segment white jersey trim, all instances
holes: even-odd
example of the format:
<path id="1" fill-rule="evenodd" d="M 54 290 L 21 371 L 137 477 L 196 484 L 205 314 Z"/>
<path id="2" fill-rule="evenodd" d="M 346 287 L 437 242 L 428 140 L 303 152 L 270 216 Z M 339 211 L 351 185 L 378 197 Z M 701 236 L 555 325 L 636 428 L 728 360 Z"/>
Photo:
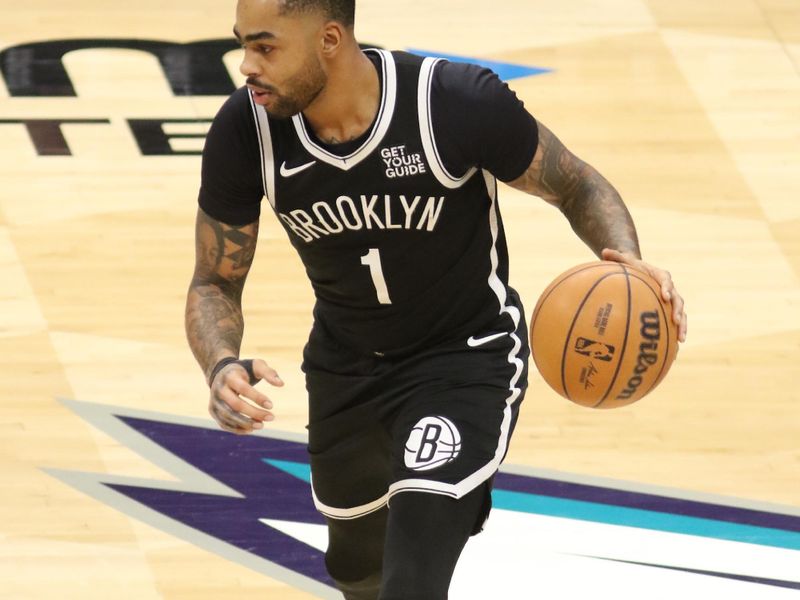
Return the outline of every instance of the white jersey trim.
<path id="1" fill-rule="evenodd" d="M 304 148 L 313 156 L 321 161 L 346 171 L 352 168 L 368 157 L 380 144 L 389 128 L 394 114 L 397 94 L 397 80 L 396 67 L 393 56 L 389 51 L 369 49 L 364 52 L 376 52 L 381 60 L 382 78 L 381 102 L 375 124 L 370 135 L 363 145 L 354 152 L 346 156 L 337 156 L 313 141 L 307 129 L 301 114 L 295 115 L 292 119 L 298 137 Z"/>
<path id="2" fill-rule="evenodd" d="M 355 507 L 349 508 L 337 508 L 326 505 L 319 500 L 314 491 L 313 483 L 311 484 L 313 501 L 317 510 L 322 514 L 330 518 L 341 520 L 349 520 L 365 516 L 377 511 L 387 504 L 389 496 L 388 493 L 377 499 L 369 503 Z"/>
<path id="3" fill-rule="evenodd" d="M 484 466 L 456 484 L 450 484 L 422 479 L 410 479 L 402 480 L 390 485 L 388 494 L 389 498 L 398 493 L 409 491 L 419 491 L 440 494 L 458 499 L 470 492 L 493 475 L 499 467 L 506 453 L 510 436 L 512 413 L 512 407 L 521 395 L 522 389 L 517 385 L 524 369 L 523 359 L 520 355 L 522 342 L 516 333 L 521 321 L 521 315 L 518 308 L 507 304 L 508 290 L 497 274 L 499 260 L 496 246 L 499 233 L 499 224 L 497 200 L 497 184 L 495 179 L 488 171 L 483 170 L 484 179 L 491 202 L 489 217 L 489 223 L 492 236 L 492 246 L 490 252 L 491 270 L 488 280 L 488 284 L 497 296 L 499 304 L 499 314 L 508 314 L 514 323 L 515 331 L 509 334 L 515 343 L 508 355 L 508 362 L 516 368 L 509 382 L 509 395 L 506 401 L 499 433 L 498 444 L 493 458 Z"/>
<path id="4" fill-rule="evenodd" d="M 449 189 L 456 189 L 462 187 L 466 181 L 472 177 L 478 168 L 471 167 L 462 177 L 455 177 L 446 169 L 436 146 L 431 111 L 431 101 L 432 83 L 435 66 L 444 60 L 430 57 L 424 60 L 421 68 L 418 89 L 418 108 L 420 131 L 423 148 L 432 173 L 441 184 Z"/>
<path id="5" fill-rule="evenodd" d="M 274 154 L 268 116 L 265 110 L 254 102 L 251 92 L 248 89 L 248 96 L 253 112 L 257 129 L 262 168 L 262 182 L 265 194 L 273 209 L 275 209 L 275 171 Z"/>

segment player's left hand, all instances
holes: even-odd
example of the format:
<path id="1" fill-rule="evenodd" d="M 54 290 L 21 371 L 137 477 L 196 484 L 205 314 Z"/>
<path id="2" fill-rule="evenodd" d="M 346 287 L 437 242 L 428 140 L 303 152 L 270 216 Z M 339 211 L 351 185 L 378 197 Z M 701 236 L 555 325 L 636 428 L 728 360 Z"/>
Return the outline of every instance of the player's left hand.
<path id="1" fill-rule="evenodd" d="M 264 380 L 274 386 L 280 387 L 284 385 L 277 372 L 261 359 L 245 360 L 235 360 L 231 357 L 219 362 L 212 373 L 210 384 L 209 412 L 223 430 L 240 435 L 246 435 L 263 428 L 265 422 L 274 421 L 274 415 L 271 411 L 273 404 L 271 400 L 253 386 L 260 380 Z M 219 363 L 224 365 L 218 371 Z"/>
<path id="2" fill-rule="evenodd" d="M 687 316 L 684 307 L 684 300 L 675 287 L 669 272 L 649 264 L 630 254 L 607 248 L 602 250 L 601 259 L 608 261 L 613 261 L 629 265 L 633 268 L 647 273 L 661 285 L 662 298 L 667 302 L 671 302 L 672 308 L 672 318 L 678 329 L 678 341 L 685 342 L 688 326 Z"/>

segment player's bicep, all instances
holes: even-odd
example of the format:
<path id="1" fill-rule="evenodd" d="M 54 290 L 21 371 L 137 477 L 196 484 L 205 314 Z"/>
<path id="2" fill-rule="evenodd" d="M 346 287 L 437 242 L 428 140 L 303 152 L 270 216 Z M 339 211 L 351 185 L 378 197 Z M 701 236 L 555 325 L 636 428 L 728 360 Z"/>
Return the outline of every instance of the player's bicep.
<path id="1" fill-rule="evenodd" d="M 234 283 L 243 283 L 252 264 L 257 242 L 259 224 L 258 220 L 248 224 L 239 226 L 227 224 L 215 219 L 198 207 L 195 232 L 195 242 L 196 256 L 194 277 L 196 281 L 219 284 Z"/>
<path id="2" fill-rule="evenodd" d="M 558 138 L 546 127 L 538 121 L 539 142 L 534 157 L 530 165 L 522 175 L 507 184 L 516 189 L 535 195 L 560 208 L 577 194 L 585 181 L 586 171 L 590 167 L 566 148 Z"/>

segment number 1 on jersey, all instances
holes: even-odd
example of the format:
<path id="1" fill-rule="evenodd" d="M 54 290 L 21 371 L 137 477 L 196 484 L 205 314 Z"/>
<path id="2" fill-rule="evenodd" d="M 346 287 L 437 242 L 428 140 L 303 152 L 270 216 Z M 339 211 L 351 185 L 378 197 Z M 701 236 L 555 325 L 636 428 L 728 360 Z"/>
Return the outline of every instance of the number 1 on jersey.
<path id="1" fill-rule="evenodd" d="M 391 300 L 389 296 L 387 285 L 383 274 L 379 249 L 373 247 L 366 255 L 361 257 L 361 264 L 369 267 L 372 280 L 376 290 L 378 301 L 382 304 L 386 305 L 391 304 Z"/>

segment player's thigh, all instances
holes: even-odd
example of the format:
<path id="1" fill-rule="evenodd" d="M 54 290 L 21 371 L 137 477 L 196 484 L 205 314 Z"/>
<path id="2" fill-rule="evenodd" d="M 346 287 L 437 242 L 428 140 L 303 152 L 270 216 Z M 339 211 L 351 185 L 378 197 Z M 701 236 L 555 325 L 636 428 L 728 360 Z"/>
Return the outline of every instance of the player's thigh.
<path id="1" fill-rule="evenodd" d="M 309 423 L 309 450 L 312 489 L 317 509 L 325 516 L 334 519 L 353 519 L 372 513 L 386 504 L 387 491 L 391 476 L 391 444 L 389 435 L 384 426 L 374 418 L 369 410 L 361 408 L 342 412 L 318 422 Z"/>
<path id="2" fill-rule="evenodd" d="M 393 415 L 391 426 L 393 445 L 393 479 L 389 496 L 407 490 L 426 490 L 459 498 L 493 476 L 506 454 L 527 386 L 527 343 L 523 332 L 493 334 L 489 331 L 481 334 L 486 341 L 477 346 L 469 346 L 466 341 L 457 341 L 418 361 L 405 375 L 408 387 L 415 390 Z"/>
<path id="3" fill-rule="evenodd" d="M 393 422 L 392 461 L 392 482 L 390 486 L 390 498 L 405 491 L 428 491 L 459 499 L 493 477 L 506 454 L 517 419 L 524 389 L 511 390 L 507 387 L 485 384 L 472 384 L 462 387 L 422 390 L 420 396 L 407 404 Z"/>
<path id="4" fill-rule="evenodd" d="M 382 566 L 387 524 L 388 508 L 385 506 L 373 513 L 354 519 L 335 519 L 327 518 L 329 543 L 326 554 L 326 566 L 331 576 L 340 582 L 353 582 L 363 580 L 371 575 L 380 573 Z"/>
<path id="5" fill-rule="evenodd" d="M 428 600 L 439 600 L 447 597 L 447 593 L 457 561 L 470 536 L 479 530 L 489 510 L 491 481 L 486 481 L 460 499 L 424 492 L 405 492 L 394 495 L 389 506 L 381 592 L 381 600 L 420 598 Z"/>

